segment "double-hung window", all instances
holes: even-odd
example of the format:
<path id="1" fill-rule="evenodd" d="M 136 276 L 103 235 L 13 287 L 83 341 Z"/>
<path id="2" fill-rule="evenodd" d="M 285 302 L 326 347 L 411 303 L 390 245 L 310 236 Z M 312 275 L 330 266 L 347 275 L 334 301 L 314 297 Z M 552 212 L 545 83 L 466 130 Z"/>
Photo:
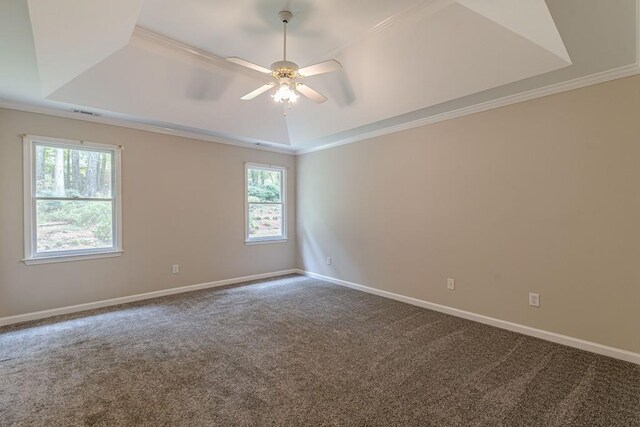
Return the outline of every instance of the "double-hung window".
<path id="1" fill-rule="evenodd" d="M 52 262 L 119 255 L 121 251 L 120 146 L 25 135 L 24 140 L 24 187 L 25 263 Z"/>
<path id="2" fill-rule="evenodd" d="M 286 210 L 286 168 L 276 166 L 247 163 L 245 167 L 245 227 L 245 243 L 255 243 L 279 241 L 287 241 Z"/>

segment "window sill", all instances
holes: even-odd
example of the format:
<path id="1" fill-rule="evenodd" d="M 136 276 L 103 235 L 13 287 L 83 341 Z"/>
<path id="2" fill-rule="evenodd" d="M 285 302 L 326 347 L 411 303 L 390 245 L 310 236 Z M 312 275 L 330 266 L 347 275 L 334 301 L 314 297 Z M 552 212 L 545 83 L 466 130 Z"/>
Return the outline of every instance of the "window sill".
<path id="1" fill-rule="evenodd" d="M 256 240 L 245 240 L 245 245 L 256 245 L 274 243 L 284 243 L 288 242 L 288 239 L 284 238 L 285 239 L 279 238 L 278 239 L 274 239 Z"/>
<path id="2" fill-rule="evenodd" d="M 64 255 L 60 255 L 45 257 L 31 258 L 22 260 L 26 265 L 30 265 L 43 264 L 65 262 L 104 258 L 117 257 L 122 255 L 123 251 L 114 251 L 94 253 L 86 254 Z"/>

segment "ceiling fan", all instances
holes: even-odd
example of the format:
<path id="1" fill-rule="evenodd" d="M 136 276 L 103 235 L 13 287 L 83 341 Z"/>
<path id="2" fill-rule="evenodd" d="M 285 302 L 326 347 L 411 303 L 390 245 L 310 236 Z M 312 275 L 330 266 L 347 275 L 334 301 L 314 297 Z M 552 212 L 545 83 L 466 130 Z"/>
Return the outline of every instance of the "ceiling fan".
<path id="1" fill-rule="evenodd" d="M 272 96 L 275 102 L 287 104 L 290 108 L 292 103 L 296 102 L 300 94 L 318 103 L 322 103 L 326 101 L 326 97 L 300 81 L 303 78 L 326 73 L 336 71 L 341 69 L 341 64 L 335 60 L 329 60 L 312 65 L 300 69 L 297 64 L 287 60 L 287 25 L 294 15 L 289 11 L 280 11 L 279 16 L 284 25 L 284 51 L 283 60 L 274 62 L 269 69 L 234 56 L 226 59 L 234 63 L 265 74 L 271 75 L 276 81 L 266 84 L 241 97 L 242 100 L 250 100 L 268 91 L 273 88 L 278 88 Z"/>

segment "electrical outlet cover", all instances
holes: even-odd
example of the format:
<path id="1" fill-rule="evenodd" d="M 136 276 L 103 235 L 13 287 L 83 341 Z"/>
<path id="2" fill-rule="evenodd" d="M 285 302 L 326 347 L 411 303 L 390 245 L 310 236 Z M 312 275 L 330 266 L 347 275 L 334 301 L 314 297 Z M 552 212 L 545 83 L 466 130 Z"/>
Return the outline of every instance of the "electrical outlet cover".
<path id="1" fill-rule="evenodd" d="M 538 293 L 529 293 L 529 305 L 533 307 L 540 307 L 540 297 Z"/>

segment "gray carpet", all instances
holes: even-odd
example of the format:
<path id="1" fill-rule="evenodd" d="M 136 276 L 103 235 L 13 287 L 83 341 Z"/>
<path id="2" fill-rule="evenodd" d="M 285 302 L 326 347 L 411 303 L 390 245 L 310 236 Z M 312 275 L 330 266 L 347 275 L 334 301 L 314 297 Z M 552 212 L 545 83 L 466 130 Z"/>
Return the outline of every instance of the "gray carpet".
<path id="1" fill-rule="evenodd" d="M 35 322 L 0 329 L 0 425 L 70 425 L 229 426 L 235 425 L 454 426 L 616 426 L 640 426 L 640 366 L 633 365 L 337 286 L 301 276 L 289 276 L 280 279 L 189 293 Z"/>

